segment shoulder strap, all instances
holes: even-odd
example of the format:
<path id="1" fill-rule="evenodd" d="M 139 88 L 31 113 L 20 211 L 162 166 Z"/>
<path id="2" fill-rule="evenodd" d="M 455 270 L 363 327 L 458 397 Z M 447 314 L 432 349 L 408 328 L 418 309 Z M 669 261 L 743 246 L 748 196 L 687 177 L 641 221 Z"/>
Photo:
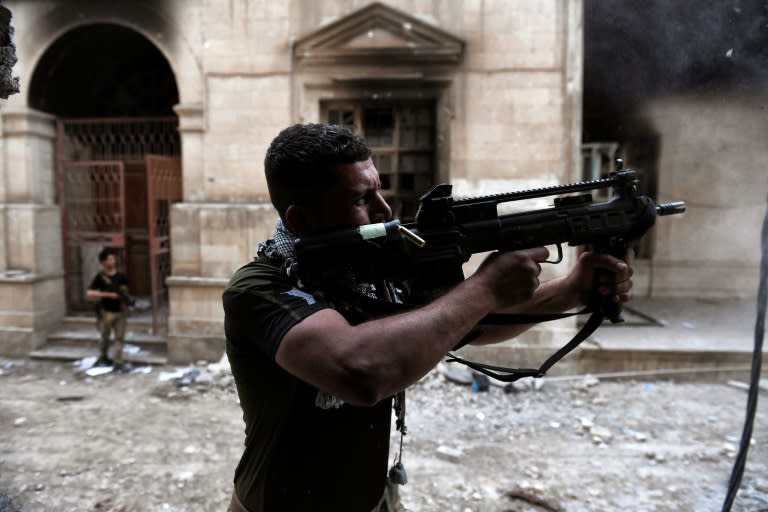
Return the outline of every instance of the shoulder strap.
<path id="1" fill-rule="evenodd" d="M 112 282 L 109 276 L 102 270 L 101 271 L 100 269 L 99 274 L 108 286 L 112 284 Z"/>

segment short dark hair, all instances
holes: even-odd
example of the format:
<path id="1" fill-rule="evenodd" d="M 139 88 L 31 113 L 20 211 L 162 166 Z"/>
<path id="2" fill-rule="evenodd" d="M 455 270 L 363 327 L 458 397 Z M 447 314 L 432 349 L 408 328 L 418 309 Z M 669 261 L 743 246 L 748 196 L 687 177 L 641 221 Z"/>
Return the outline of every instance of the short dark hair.
<path id="1" fill-rule="evenodd" d="M 264 163 L 266 178 L 271 200 L 283 220 L 286 209 L 293 204 L 310 204 L 312 200 L 335 184 L 334 166 L 338 164 L 347 164 L 367 160 L 372 154 L 366 141 L 347 128 L 338 125 L 319 123 L 307 124 L 296 124 L 281 131 L 268 148 Z"/>
<path id="2" fill-rule="evenodd" d="M 114 248 L 106 247 L 101 250 L 98 255 L 99 262 L 103 262 L 111 255 L 117 256 L 117 252 Z"/>

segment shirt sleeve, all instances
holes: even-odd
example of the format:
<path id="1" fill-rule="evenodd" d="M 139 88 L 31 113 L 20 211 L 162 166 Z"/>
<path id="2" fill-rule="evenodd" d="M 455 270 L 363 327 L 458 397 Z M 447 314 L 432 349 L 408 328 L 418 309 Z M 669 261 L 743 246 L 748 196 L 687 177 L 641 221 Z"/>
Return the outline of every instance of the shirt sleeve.
<path id="1" fill-rule="evenodd" d="M 223 294 L 223 304 L 225 312 L 225 334 L 230 343 L 238 350 L 245 352 L 256 352 L 273 359 L 284 336 L 293 327 L 311 314 L 330 307 L 328 303 L 296 287 L 287 280 L 274 282 L 269 286 L 229 287 Z"/>
<path id="2" fill-rule="evenodd" d="M 104 289 L 104 283 L 100 276 L 100 274 L 96 274 L 88 288 L 90 290 L 96 290 L 103 291 Z"/>

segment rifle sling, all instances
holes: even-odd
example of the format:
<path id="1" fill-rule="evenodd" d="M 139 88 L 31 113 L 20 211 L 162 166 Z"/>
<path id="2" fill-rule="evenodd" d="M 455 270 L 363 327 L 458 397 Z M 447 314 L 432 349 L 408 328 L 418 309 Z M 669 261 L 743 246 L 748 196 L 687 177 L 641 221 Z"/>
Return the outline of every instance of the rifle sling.
<path id="1" fill-rule="evenodd" d="M 479 321 L 479 325 L 509 325 L 534 323 L 562 319 L 572 316 L 591 312 L 590 317 L 574 337 L 545 361 L 538 369 L 530 368 L 510 368 L 471 361 L 457 356 L 449 352 L 447 362 L 457 362 L 465 365 L 474 370 L 504 382 L 513 382 L 525 377 L 541 378 L 557 362 L 588 338 L 603 322 L 605 315 L 600 308 L 588 307 L 580 311 L 573 313 L 558 313 L 533 315 L 529 314 L 489 314 Z M 419 306 L 413 304 L 395 303 L 352 293 L 356 302 L 366 310 L 374 314 L 390 315 L 410 311 Z M 483 333 L 478 329 L 474 329 L 456 345 L 453 350 L 457 350 L 477 338 Z"/>
<path id="2" fill-rule="evenodd" d="M 458 362 L 464 364 L 476 371 L 494 378 L 503 382 L 513 382 L 525 377 L 530 377 L 539 378 L 543 377 L 552 366 L 575 348 L 591 335 L 604 320 L 604 314 L 600 311 L 594 311 L 586 322 L 572 340 L 547 359 L 538 369 L 528 368 L 512 368 L 490 365 L 467 360 L 459 357 L 451 353 L 448 354 L 447 362 Z"/>

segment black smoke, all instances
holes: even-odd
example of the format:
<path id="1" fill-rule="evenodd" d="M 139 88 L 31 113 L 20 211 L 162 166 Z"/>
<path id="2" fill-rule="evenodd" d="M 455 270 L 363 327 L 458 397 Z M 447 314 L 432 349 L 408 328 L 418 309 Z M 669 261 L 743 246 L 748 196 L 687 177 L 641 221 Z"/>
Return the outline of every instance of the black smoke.
<path id="1" fill-rule="evenodd" d="M 765 91 L 768 84 L 768 0 L 585 0 L 585 27 L 584 96 L 585 118 L 618 115 L 632 110 L 639 102 L 648 98 L 697 92 L 744 92 Z"/>

